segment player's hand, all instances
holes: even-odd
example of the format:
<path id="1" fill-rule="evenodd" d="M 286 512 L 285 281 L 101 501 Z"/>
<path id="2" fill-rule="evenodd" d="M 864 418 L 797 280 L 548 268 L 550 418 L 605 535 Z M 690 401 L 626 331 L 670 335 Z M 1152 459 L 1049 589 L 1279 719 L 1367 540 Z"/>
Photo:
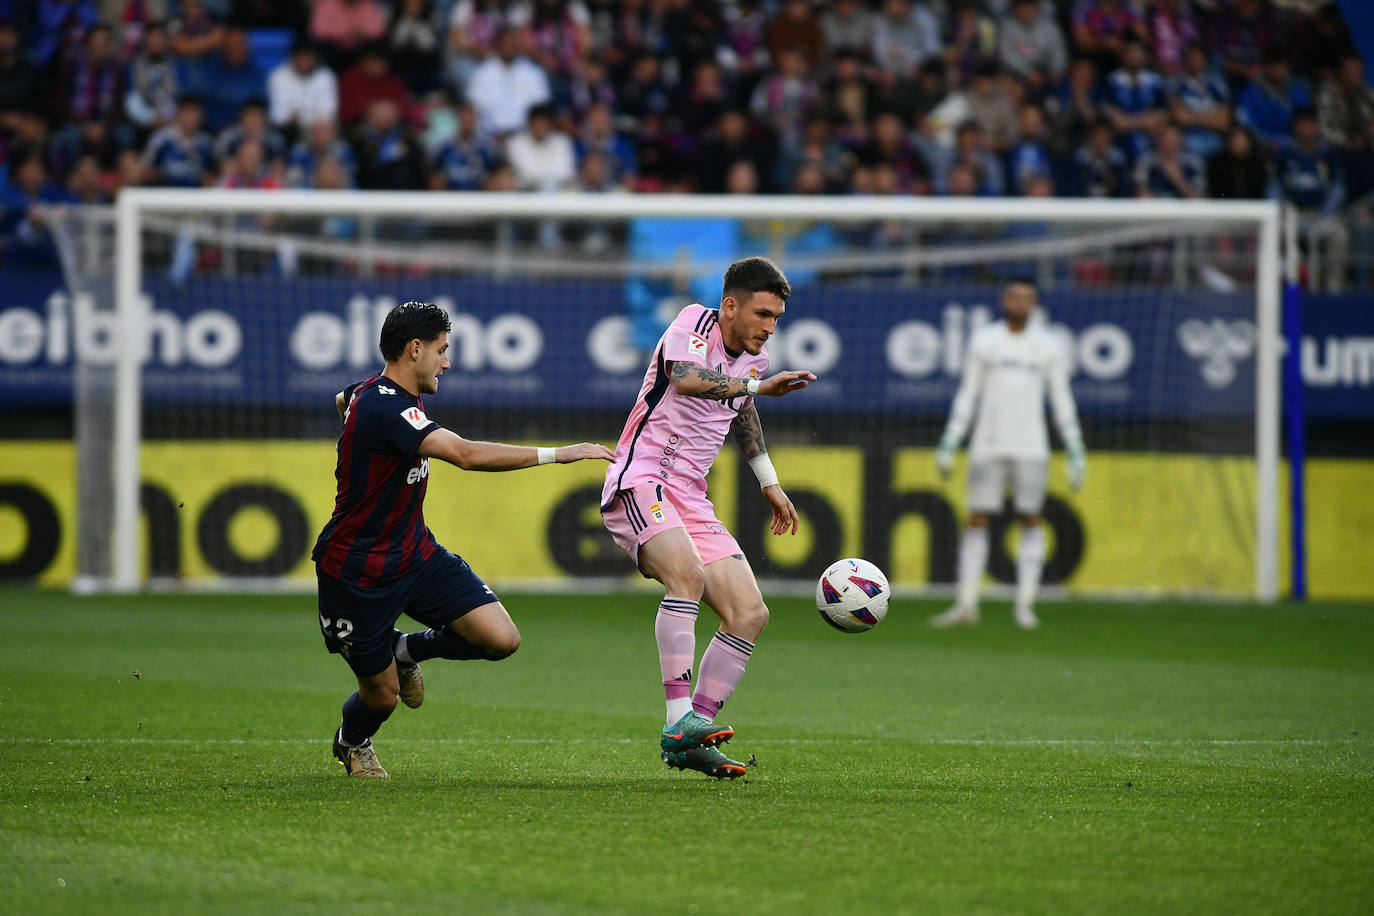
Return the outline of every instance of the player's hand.
<path id="1" fill-rule="evenodd" d="M 799 520 L 796 510 L 791 501 L 785 494 L 780 485 L 775 484 L 762 489 L 762 494 L 771 506 L 773 514 L 770 526 L 773 535 L 780 535 L 786 533 L 790 529 L 793 536 L 798 532 Z"/>
<path id="2" fill-rule="evenodd" d="M 614 452 L 603 445 L 596 443 L 585 442 L 574 445 L 558 447 L 555 451 L 555 458 L 558 464 L 570 463 L 586 459 L 599 459 L 613 462 L 615 456 Z"/>
<path id="3" fill-rule="evenodd" d="M 938 446 L 935 455 L 935 462 L 937 471 L 943 480 L 948 480 L 954 464 L 956 451 L 956 443 L 949 437 L 945 437 Z"/>
<path id="4" fill-rule="evenodd" d="M 804 388 L 812 381 L 818 379 L 813 373 L 803 370 L 791 370 L 778 373 L 762 381 L 759 386 L 759 394 L 774 397 L 780 397 L 790 392 Z"/>
<path id="5" fill-rule="evenodd" d="M 1067 479 L 1072 492 L 1078 492 L 1083 486 L 1086 479 L 1086 455 L 1081 442 L 1068 447 Z"/>

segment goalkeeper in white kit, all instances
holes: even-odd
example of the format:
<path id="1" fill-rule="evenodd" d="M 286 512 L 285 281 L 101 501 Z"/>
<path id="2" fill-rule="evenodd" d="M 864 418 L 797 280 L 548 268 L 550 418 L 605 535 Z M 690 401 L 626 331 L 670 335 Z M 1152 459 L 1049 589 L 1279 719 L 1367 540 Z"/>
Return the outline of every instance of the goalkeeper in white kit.
<path id="1" fill-rule="evenodd" d="M 1045 557 L 1045 543 L 1040 514 L 1045 500 L 1050 452 L 1043 405 L 1047 391 L 1058 430 L 1067 448 L 1069 486 L 1075 491 L 1082 486 L 1086 473 L 1085 452 L 1068 377 L 1067 357 L 1060 342 L 1042 323 L 1030 321 L 1039 299 L 1033 281 L 1017 279 L 1006 285 L 1000 302 L 1006 319 L 982 327 L 972 334 L 959 388 L 935 457 L 941 477 L 949 477 L 956 450 L 973 424 L 969 442 L 968 521 L 959 549 L 957 600 L 953 607 L 929 620 L 933 627 L 972 625 L 979 623 L 979 589 L 989 554 L 989 518 L 1000 511 L 1009 486 L 1022 528 L 1018 554 L 1014 619 L 1017 625 L 1028 630 L 1039 625 L 1033 606 Z"/>

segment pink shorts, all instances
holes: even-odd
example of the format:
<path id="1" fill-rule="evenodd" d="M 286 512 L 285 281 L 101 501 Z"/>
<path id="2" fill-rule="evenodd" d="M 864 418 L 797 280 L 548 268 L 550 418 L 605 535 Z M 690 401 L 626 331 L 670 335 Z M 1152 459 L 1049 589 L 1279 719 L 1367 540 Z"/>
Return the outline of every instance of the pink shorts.
<path id="1" fill-rule="evenodd" d="M 647 481 L 620 492 L 609 508 L 603 512 L 603 522 L 618 546 L 638 564 L 640 546 L 659 533 L 672 528 L 684 528 L 693 542 L 704 565 L 742 552 L 736 540 L 715 516 L 713 506 L 704 494 L 685 494 L 653 481 Z"/>

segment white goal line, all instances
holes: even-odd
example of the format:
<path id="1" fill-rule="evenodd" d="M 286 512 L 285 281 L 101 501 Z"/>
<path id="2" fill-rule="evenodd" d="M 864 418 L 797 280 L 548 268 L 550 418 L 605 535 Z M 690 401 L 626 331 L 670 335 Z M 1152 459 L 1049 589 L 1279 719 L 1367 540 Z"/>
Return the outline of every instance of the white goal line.
<path id="1" fill-rule="evenodd" d="M 749 744 L 804 746 L 850 746 L 908 744 L 921 746 L 992 747 L 1266 747 L 1309 746 L 1316 747 L 1345 746 L 1372 743 L 1370 738 L 1264 738 L 1244 739 L 1216 738 L 1105 738 L 1101 739 L 1049 738 L 1009 739 L 983 738 L 938 738 L 916 739 L 884 738 L 765 738 L 748 738 Z M 308 745 L 327 743 L 329 738 L 145 738 L 71 737 L 65 738 L 0 738 L 0 745 L 50 745 L 59 746 L 112 745 L 227 746 Z M 501 737 L 483 738 L 385 738 L 387 745 L 591 745 L 647 743 L 650 739 L 640 738 L 573 739 Z"/>

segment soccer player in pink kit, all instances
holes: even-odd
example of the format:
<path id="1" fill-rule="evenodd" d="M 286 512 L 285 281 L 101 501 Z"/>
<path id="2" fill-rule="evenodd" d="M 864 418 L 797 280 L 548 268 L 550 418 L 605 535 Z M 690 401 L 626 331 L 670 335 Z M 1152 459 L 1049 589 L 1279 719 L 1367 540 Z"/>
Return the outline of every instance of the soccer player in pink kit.
<path id="1" fill-rule="evenodd" d="M 646 575 L 662 582 L 667 592 L 658 609 L 655 628 L 668 715 L 660 740 L 663 760 L 671 767 L 698 770 L 719 779 L 743 776 L 747 769 L 718 750 L 735 732 L 713 720 L 740 682 L 756 640 L 769 615 L 751 568 L 734 538 L 717 518 L 706 492 L 706 476 L 727 435 L 732 435 L 754 472 L 772 511 L 772 533 L 796 532 L 799 519 L 768 458 L 754 399 L 760 395 L 778 397 L 806 386 L 817 377 L 807 371 L 786 371 L 766 378 L 769 360 L 763 347 L 783 315 L 791 290 L 783 273 L 766 258 L 752 257 L 734 262 L 725 273 L 720 310 L 693 303 L 682 311 L 661 337 L 607 473 L 601 507 L 606 528 Z M 696 617 L 703 598 L 721 619 L 721 626 L 703 653 L 692 693 Z"/>

